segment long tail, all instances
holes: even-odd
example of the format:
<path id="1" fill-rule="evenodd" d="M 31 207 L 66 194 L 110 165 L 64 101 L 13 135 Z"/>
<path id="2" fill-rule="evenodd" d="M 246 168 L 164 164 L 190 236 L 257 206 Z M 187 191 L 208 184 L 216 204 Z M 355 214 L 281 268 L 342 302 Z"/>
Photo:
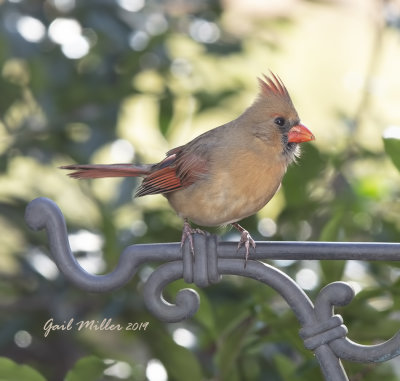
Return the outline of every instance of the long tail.
<path id="1" fill-rule="evenodd" d="M 62 166 L 59 168 L 69 170 L 73 170 L 74 172 L 67 174 L 71 177 L 77 179 L 97 178 L 114 177 L 133 177 L 144 176 L 149 174 L 149 168 L 145 166 L 141 167 L 130 164 L 112 164 L 110 165 L 72 165 Z"/>

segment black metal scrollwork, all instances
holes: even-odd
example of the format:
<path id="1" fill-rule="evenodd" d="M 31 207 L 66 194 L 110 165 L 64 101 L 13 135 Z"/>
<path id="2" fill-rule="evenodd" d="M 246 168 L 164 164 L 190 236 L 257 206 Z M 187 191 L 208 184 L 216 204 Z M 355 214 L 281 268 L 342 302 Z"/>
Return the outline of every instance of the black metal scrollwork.
<path id="1" fill-rule="evenodd" d="M 386 361 L 400 354 L 400 332 L 384 343 L 369 346 L 357 344 L 346 337 L 348 332 L 341 316 L 334 314 L 334 307 L 348 305 L 354 297 L 354 290 L 345 282 L 333 282 L 322 289 L 313 304 L 301 288 L 287 275 L 274 267 L 257 260 L 260 259 L 347 259 L 400 261 L 400 244 L 392 243 L 333 243 L 311 242 L 258 242 L 256 252 L 244 267 L 243 259 L 236 256 L 236 243 L 226 242 L 218 242 L 216 236 L 196 234 L 194 240 L 196 256 L 195 261 L 187 244 L 181 252 L 179 243 L 136 245 L 127 247 L 123 252 L 116 267 L 111 273 L 104 275 L 93 275 L 86 272 L 75 259 L 70 249 L 65 221 L 61 211 L 53 201 L 45 198 L 34 199 L 27 207 L 25 218 L 29 227 L 35 230 L 46 229 L 51 252 L 60 271 L 76 286 L 87 291 L 96 292 L 106 292 L 122 287 L 133 277 L 141 264 L 153 261 L 165 261 L 148 278 L 143 289 L 146 306 L 160 320 L 174 322 L 189 318 L 195 314 L 200 304 L 199 296 L 194 290 L 188 289 L 179 290 L 174 305 L 165 300 L 162 293 L 166 285 L 181 278 L 200 287 L 204 287 L 218 282 L 223 274 L 238 275 L 254 279 L 275 289 L 286 301 L 295 314 L 301 326 L 300 335 L 306 347 L 315 353 L 327 381 L 342 381 L 349 380 L 341 364 L 340 359 L 358 362 L 379 362 Z"/>

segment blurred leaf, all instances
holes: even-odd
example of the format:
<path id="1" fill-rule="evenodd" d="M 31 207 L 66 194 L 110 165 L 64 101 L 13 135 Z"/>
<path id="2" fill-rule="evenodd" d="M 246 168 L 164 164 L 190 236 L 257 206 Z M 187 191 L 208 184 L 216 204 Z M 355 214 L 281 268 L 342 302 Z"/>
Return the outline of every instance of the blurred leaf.
<path id="1" fill-rule="evenodd" d="M 169 379 L 176 381 L 185 381 L 189 379 L 196 381 L 202 381 L 204 377 L 203 371 L 200 363 L 195 354 L 189 349 L 177 344 L 173 339 L 171 334 L 167 334 L 164 326 L 153 324 L 151 327 L 151 334 L 154 339 L 150 341 L 154 357 L 160 360 L 166 369 L 169 377 Z"/>
<path id="2" fill-rule="evenodd" d="M 386 153 L 387 153 L 396 167 L 400 172 L 400 139 L 390 138 L 384 138 L 383 140 Z"/>
<path id="3" fill-rule="evenodd" d="M 167 136 L 169 129 L 173 117 L 173 113 L 174 109 L 173 104 L 174 99 L 171 91 L 167 88 L 166 92 L 159 101 L 159 112 L 158 116 L 159 128 L 163 136 Z"/>
<path id="4" fill-rule="evenodd" d="M 237 93 L 241 89 L 235 88 L 223 90 L 219 92 L 201 91 L 197 92 L 194 94 L 199 104 L 197 112 L 201 112 L 210 108 L 217 107 L 221 101 L 226 101 L 227 98 Z"/>
<path id="5" fill-rule="evenodd" d="M 340 231 L 343 227 L 343 222 L 344 212 L 339 209 L 329 221 L 324 226 L 320 235 L 320 241 L 327 241 L 334 242 L 338 240 Z M 346 261 L 342 260 L 336 260 L 330 261 L 320 261 L 320 267 L 322 271 L 324 277 L 324 281 L 328 283 L 339 280 L 342 278 L 344 270 L 346 265 Z"/>
<path id="6" fill-rule="evenodd" d="M 347 261 L 343 260 L 334 260 L 330 261 L 326 260 L 326 261 L 322 260 L 321 262 L 320 260 L 320 265 L 323 275 L 324 280 L 327 284 L 332 282 L 341 280 L 346 266 Z"/>
<path id="7" fill-rule="evenodd" d="M 297 376 L 296 367 L 293 361 L 289 359 L 285 356 L 277 354 L 274 358 L 274 360 L 280 375 L 281 376 L 283 381 L 293 381 L 301 379 Z"/>
<path id="8" fill-rule="evenodd" d="M 236 320 L 234 325 L 231 324 L 223 333 L 219 340 L 220 342 L 216 356 L 216 361 L 218 368 L 218 379 L 222 381 L 230 379 L 237 374 L 237 361 L 240 353 L 244 345 L 248 339 L 248 333 L 253 327 L 255 320 L 250 316 L 248 311 L 244 311 Z"/>
<path id="9" fill-rule="evenodd" d="M 29 381 L 45 381 L 45 378 L 38 372 L 34 369 L 27 365 L 20 365 L 9 359 L 4 357 L 0 357 L 0 380 L 9 381 L 22 381 L 20 380 Z"/>
<path id="10" fill-rule="evenodd" d="M 65 381 L 72 381 L 93 380 L 97 380 L 102 378 L 104 370 L 109 366 L 105 364 L 103 360 L 95 356 L 88 356 L 78 360 L 71 370 L 70 370 L 66 376 Z"/>
<path id="11" fill-rule="evenodd" d="M 160 359 L 167 370 L 169 376 L 172 380 L 181 381 L 188 381 L 186 380 L 201 381 L 205 379 L 199 362 L 194 354 L 188 349 L 177 344 L 169 337 L 164 334 L 159 336 L 159 340 L 156 345 L 157 349 L 157 357 Z"/>
<path id="12" fill-rule="evenodd" d="M 0 115 L 4 116 L 4 114 L 13 103 L 21 97 L 21 93 L 22 93 L 21 87 L 7 80 L 0 76 L 0 87 L 2 90 L 2 94 L 6 94 L 8 96 L 4 96 L 0 97 Z"/>
<path id="13" fill-rule="evenodd" d="M 385 184 L 383 184 L 381 178 L 375 175 L 375 176 L 371 174 L 367 177 L 359 180 L 357 184 L 354 185 L 355 190 L 361 197 L 373 199 L 378 201 L 383 199 L 387 193 L 387 190 Z"/>
<path id="14" fill-rule="evenodd" d="M 194 319 L 207 328 L 211 336 L 215 338 L 217 334 L 214 312 L 213 311 L 213 307 L 205 293 L 201 290 L 196 290 L 199 294 L 200 298 L 200 305 L 199 309 L 194 317 Z"/>
<path id="15" fill-rule="evenodd" d="M 312 144 L 308 144 L 304 148 L 300 159 L 297 164 L 290 166 L 282 181 L 283 189 L 288 206 L 302 206 L 309 203 L 309 198 L 307 185 L 312 180 L 318 177 L 325 164 L 324 165 L 324 160 L 318 149 Z"/>
<path id="16" fill-rule="evenodd" d="M 338 210 L 328 222 L 324 226 L 320 235 L 320 241 L 329 241 L 333 242 L 337 240 L 339 235 L 340 229 L 341 229 L 343 225 L 343 221 L 344 213 L 342 210 Z"/>

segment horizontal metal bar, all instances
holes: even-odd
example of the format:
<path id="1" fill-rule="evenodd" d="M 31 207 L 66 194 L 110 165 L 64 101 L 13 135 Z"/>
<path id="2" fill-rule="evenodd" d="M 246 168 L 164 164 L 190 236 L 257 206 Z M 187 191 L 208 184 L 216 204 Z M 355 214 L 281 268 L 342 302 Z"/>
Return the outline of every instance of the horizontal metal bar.
<path id="1" fill-rule="evenodd" d="M 352 242 L 327 242 L 305 241 L 258 241 L 256 244 L 256 249 L 250 251 L 249 259 L 260 260 L 348 260 L 373 261 L 400 261 L 400 243 Z M 152 260 L 152 257 L 162 257 L 165 261 L 178 260 L 182 258 L 180 243 L 174 242 L 171 243 L 137 244 L 129 246 L 126 250 L 134 255 L 134 253 L 146 253 L 148 260 Z M 218 243 L 217 248 L 219 258 L 242 259 L 242 249 L 237 253 L 237 242 L 230 242 L 224 241 Z"/>
<path id="2" fill-rule="evenodd" d="M 304 242 L 290 241 L 286 242 L 274 241 L 262 241 L 256 243 L 256 250 L 250 252 L 250 259 L 300 260 L 350 260 L 373 261 L 400 261 L 400 243 L 379 243 L 373 242 L 369 243 L 353 242 Z M 237 244 L 233 242 L 220 242 L 218 245 L 218 255 L 224 258 L 232 258 L 235 251 L 232 249 L 237 247 Z"/>
<path id="3" fill-rule="evenodd" d="M 256 244 L 256 249 L 250 251 L 249 259 L 263 260 L 349 260 L 372 261 L 400 261 L 400 243 L 352 242 L 347 242 L 285 241 L 258 241 Z M 152 257 L 162 256 L 164 260 L 168 261 L 173 260 L 178 260 L 182 258 L 180 243 L 174 243 L 136 244 L 128 247 L 127 250 L 133 253 L 146 252 L 150 261 Z M 243 248 L 237 253 L 237 242 L 218 242 L 217 248 L 218 256 L 221 258 L 240 259 L 244 257 L 241 255 Z"/>

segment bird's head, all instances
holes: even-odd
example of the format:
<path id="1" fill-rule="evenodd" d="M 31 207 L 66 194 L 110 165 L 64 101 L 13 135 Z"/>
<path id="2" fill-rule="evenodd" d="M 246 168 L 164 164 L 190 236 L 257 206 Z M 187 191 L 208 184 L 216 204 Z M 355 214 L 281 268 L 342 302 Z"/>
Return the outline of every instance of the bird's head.
<path id="1" fill-rule="evenodd" d="M 258 78 L 260 86 L 260 94 L 252 106 L 247 110 L 246 114 L 251 116 L 254 135 L 267 143 L 272 145 L 281 151 L 287 157 L 288 161 L 292 161 L 299 152 L 298 145 L 300 143 L 306 142 L 316 139 L 311 131 L 302 124 L 288 92 L 280 78 L 271 72 L 269 76 L 263 75 L 263 78 Z"/>

